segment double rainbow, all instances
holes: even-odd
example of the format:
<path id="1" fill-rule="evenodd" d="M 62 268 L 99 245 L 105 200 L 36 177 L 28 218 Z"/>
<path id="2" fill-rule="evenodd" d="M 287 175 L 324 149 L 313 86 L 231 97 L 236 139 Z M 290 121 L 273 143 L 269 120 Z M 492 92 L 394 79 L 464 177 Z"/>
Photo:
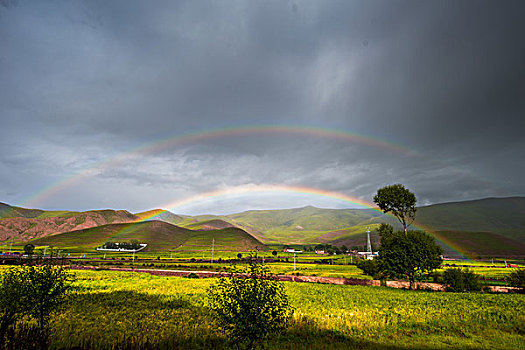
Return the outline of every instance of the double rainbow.
<path id="1" fill-rule="evenodd" d="M 369 146 L 405 156 L 414 156 L 416 152 L 388 141 L 373 137 L 336 129 L 291 125 L 252 125 L 212 129 L 179 135 L 144 144 L 101 161 L 74 174 L 64 178 L 43 188 L 33 195 L 25 199 L 21 204 L 27 206 L 36 206 L 42 203 L 47 199 L 104 171 L 117 166 L 136 157 L 155 153 L 167 149 L 197 142 L 216 139 L 255 135 L 278 135 L 307 136 L 332 139 Z"/>
<path id="2" fill-rule="evenodd" d="M 405 156 L 412 156 L 418 153 L 401 146 L 381 139 L 340 130 L 327 128 L 292 125 L 250 125 L 242 126 L 212 129 L 179 135 L 150 142 L 110 157 L 50 185 L 23 201 L 24 205 L 33 206 L 105 170 L 116 166 L 136 157 L 155 153 L 166 149 L 208 140 L 255 135 L 278 135 L 307 136 L 332 139 L 369 146 Z M 362 200 L 337 192 L 307 187 L 276 185 L 259 185 L 255 186 L 241 186 L 202 193 L 169 203 L 162 207 L 168 210 L 174 210 L 185 205 L 196 203 L 200 201 L 248 193 L 252 194 L 271 193 L 296 193 L 329 198 L 363 208 L 382 212 L 371 204 Z M 461 255 L 466 256 L 460 247 L 422 225 L 418 225 L 417 228 L 433 234 L 435 238 Z M 141 219 L 140 221 L 152 220 L 163 212 L 161 211 Z"/>

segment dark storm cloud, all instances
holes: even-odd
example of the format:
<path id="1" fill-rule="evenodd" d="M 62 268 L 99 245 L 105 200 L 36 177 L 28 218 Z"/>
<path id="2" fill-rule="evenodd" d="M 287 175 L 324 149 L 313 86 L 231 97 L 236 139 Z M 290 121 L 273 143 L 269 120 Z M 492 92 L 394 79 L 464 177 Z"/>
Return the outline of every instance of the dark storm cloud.
<path id="1" fill-rule="evenodd" d="M 23 1 L 0 3 L 0 123 L 0 200 L 22 205 L 37 192 L 94 166 L 96 170 L 80 182 L 38 202 L 43 207 L 81 209 L 96 207 L 143 209 L 203 192 L 240 185 L 283 184 L 337 191 L 369 201 L 379 186 L 400 182 L 414 190 L 422 204 L 482 197 L 525 194 L 521 178 L 525 166 L 521 160 L 525 149 L 523 114 L 525 110 L 525 43 L 521 38 L 525 25 L 521 18 L 525 6 L 519 1 L 335 1 L 327 2 L 261 1 L 170 1 L 160 2 L 126 1 Z M 119 154 L 174 136 L 216 128 L 259 124 L 328 127 L 381 139 L 418 151 L 413 156 L 371 146 L 303 135 L 245 135 L 195 141 L 116 161 Z M 216 204 L 202 210 L 247 209 L 258 202 L 244 197 L 236 205 Z M 283 199 L 281 206 L 300 204 L 299 199 Z M 277 205 L 274 199 L 266 198 L 268 205 Z"/>

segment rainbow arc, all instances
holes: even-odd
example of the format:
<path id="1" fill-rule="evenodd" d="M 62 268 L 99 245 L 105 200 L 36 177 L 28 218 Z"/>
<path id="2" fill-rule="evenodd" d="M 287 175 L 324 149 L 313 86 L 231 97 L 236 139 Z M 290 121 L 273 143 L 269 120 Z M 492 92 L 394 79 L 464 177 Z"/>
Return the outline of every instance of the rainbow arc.
<path id="1" fill-rule="evenodd" d="M 242 194 L 249 194 L 278 193 L 284 194 L 291 193 L 297 193 L 323 197 L 345 202 L 353 206 L 357 206 L 364 209 L 368 209 L 385 214 L 373 204 L 345 194 L 337 192 L 308 187 L 276 185 L 258 185 L 256 186 L 240 186 L 212 191 L 195 195 L 168 203 L 163 206 L 164 210 L 142 218 L 139 222 L 151 220 L 167 211 L 175 211 L 179 208 L 206 200 L 215 199 Z M 424 231 L 434 236 L 437 240 L 465 258 L 470 258 L 466 252 L 459 246 L 453 242 L 440 235 L 429 227 L 419 224 L 410 226 L 413 228 Z M 390 213 L 385 215 L 393 216 Z"/>
<path id="2" fill-rule="evenodd" d="M 255 135 L 275 135 L 308 136 L 329 139 L 358 144 L 405 156 L 414 156 L 415 152 L 395 143 L 372 136 L 358 134 L 342 130 L 298 125 L 250 125 L 225 128 L 211 129 L 179 135 L 154 141 L 126 151 L 105 159 L 43 188 L 32 196 L 23 201 L 22 205 L 31 206 L 36 206 L 53 196 L 90 178 L 104 171 L 118 166 L 139 156 L 150 155 L 163 150 L 208 140 Z"/>

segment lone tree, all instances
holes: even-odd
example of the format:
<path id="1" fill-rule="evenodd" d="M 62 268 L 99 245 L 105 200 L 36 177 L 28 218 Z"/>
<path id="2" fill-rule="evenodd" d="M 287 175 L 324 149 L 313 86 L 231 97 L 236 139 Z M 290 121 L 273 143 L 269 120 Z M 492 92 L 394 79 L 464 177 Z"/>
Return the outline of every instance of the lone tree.
<path id="1" fill-rule="evenodd" d="M 515 270 L 509 275 L 509 278 L 511 286 L 519 288 L 519 289 L 521 293 L 525 293 L 525 268 L 519 268 Z"/>
<path id="2" fill-rule="evenodd" d="M 417 200 L 413 193 L 400 184 L 396 184 L 388 186 L 379 189 L 373 199 L 373 200 L 384 213 L 391 213 L 399 220 L 403 227 L 406 234 L 407 232 L 407 228 L 415 219 L 417 209 L 415 206 Z"/>
<path id="3" fill-rule="evenodd" d="M 33 244 L 26 244 L 24 247 L 24 254 L 28 255 L 29 256 L 33 255 L 35 247 Z"/>
<path id="4" fill-rule="evenodd" d="M 42 266 L 27 266 L 22 269 L 21 276 L 26 283 L 23 299 L 24 297 L 28 312 L 37 322 L 42 336 L 45 333 L 51 316 L 66 300 L 68 295 L 72 288 L 70 282 L 72 278 L 71 274 L 63 268 L 48 265 Z"/>
<path id="5" fill-rule="evenodd" d="M 423 231 L 391 232 L 384 230 L 381 236 L 380 246 L 378 259 L 379 271 L 390 277 L 403 277 L 408 279 L 410 283 L 408 288 L 413 289 L 415 277 L 424 273 L 429 273 L 440 266 L 442 261 L 442 248 L 435 243 L 435 239 L 431 236 Z"/>
<path id="6" fill-rule="evenodd" d="M 3 272 L 0 277 L 0 342 L 4 341 L 7 334 L 14 331 L 17 322 L 27 315 L 37 321 L 38 331 L 36 339 L 38 346 L 43 349 L 47 348 L 49 319 L 52 315 L 64 302 L 72 288 L 70 283 L 72 279 L 71 274 L 63 268 L 47 265 L 42 266 L 25 266 L 13 268 Z"/>
<path id="7" fill-rule="evenodd" d="M 252 349 L 256 342 L 271 334 L 285 329 L 293 313 L 283 286 L 273 278 L 261 264 L 257 263 L 252 256 L 247 270 L 235 270 L 227 277 L 220 278 L 217 283 L 211 286 L 208 291 L 208 301 L 214 317 L 220 328 L 230 335 L 237 342 L 247 344 L 247 349 Z"/>

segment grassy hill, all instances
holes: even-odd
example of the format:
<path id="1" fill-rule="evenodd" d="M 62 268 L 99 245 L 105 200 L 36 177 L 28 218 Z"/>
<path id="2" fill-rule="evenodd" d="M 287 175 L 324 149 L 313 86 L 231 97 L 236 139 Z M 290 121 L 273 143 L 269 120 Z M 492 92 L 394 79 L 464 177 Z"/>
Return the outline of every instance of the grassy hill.
<path id="1" fill-rule="evenodd" d="M 222 229 L 202 231 L 193 231 L 188 239 L 178 250 L 210 250 L 213 240 L 214 242 L 215 250 L 230 251 L 240 251 L 267 250 L 266 246 L 248 233 L 240 228 L 232 227 Z"/>
<path id="2" fill-rule="evenodd" d="M 26 218 L 35 218 L 45 212 L 43 210 L 35 209 L 29 209 L 11 206 L 5 203 L 0 203 L 0 219 L 7 218 L 21 217 Z"/>
<path id="3" fill-rule="evenodd" d="M 199 250 L 209 249 L 214 238 L 216 250 L 226 250 L 243 251 L 252 250 L 256 248 L 264 249 L 264 245 L 244 231 L 237 228 L 227 228 L 219 230 L 203 231 L 194 231 L 160 221 L 148 221 L 132 223 L 103 225 L 86 229 L 62 233 L 32 240 L 31 243 L 37 246 L 51 246 L 66 249 L 71 252 L 81 252 L 93 250 L 108 241 L 118 242 L 129 241 L 135 239 L 142 243 L 148 243 L 147 251 Z"/>
<path id="4" fill-rule="evenodd" d="M 507 198 L 489 198 L 478 200 L 438 204 L 418 208 L 416 225 L 419 223 L 434 230 L 447 231 L 489 232 L 498 234 L 521 242 L 525 242 L 525 197 L 511 197 Z"/>
<path id="5" fill-rule="evenodd" d="M 264 242 L 274 242 L 293 243 L 297 244 L 308 243 L 317 243 L 326 242 L 326 239 L 320 238 L 330 232 L 347 229 L 357 226 L 363 226 L 380 223 L 383 220 L 391 221 L 386 216 L 374 210 L 364 209 L 322 209 L 309 206 L 301 208 L 278 210 L 265 210 L 249 211 L 225 216 L 224 219 L 235 224 L 253 228 L 261 232 Z"/>
<path id="6" fill-rule="evenodd" d="M 33 240 L 31 243 L 37 245 L 46 245 L 82 251 L 88 250 L 92 250 L 108 241 L 118 242 L 123 241 L 128 241 L 135 239 L 143 243 L 148 243 L 149 250 L 167 250 L 177 248 L 189 238 L 191 231 L 160 221 L 152 221 L 136 223 L 114 224 L 103 225 L 86 229 L 62 233 L 55 235 Z"/>
<path id="7" fill-rule="evenodd" d="M 448 231 L 437 231 L 434 235 L 438 238 L 438 243 L 443 247 L 445 256 L 458 256 L 457 252 L 448 246 L 440 243 L 439 239 L 443 239 L 448 242 L 453 242 L 454 247 L 460 247 L 460 251 L 468 257 L 472 257 L 476 258 L 481 257 L 487 258 L 498 257 L 516 258 L 525 256 L 525 244 L 504 236 L 489 232 Z"/>
<path id="8" fill-rule="evenodd" d="M 141 219 L 139 220 L 143 220 L 145 219 L 149 221 L 158 220 L 166 222 L 172 224 L 176 225 L 185 219 L 181 216 L 174 214 L 169 211 L 161 209 L 154 209 L 152 210 L 133 214 Z"/>
<path id="9" fill-rule="evenodd" d="M 194 222 L 183 225 L 183 227 L 193 230 L 199 230 L 204 231 L 220 229 L 235 227 L 235 226 L 228 222 L 220 219 L 211 219 L 213 220 L 208 220 L 196 222 Z"/>

